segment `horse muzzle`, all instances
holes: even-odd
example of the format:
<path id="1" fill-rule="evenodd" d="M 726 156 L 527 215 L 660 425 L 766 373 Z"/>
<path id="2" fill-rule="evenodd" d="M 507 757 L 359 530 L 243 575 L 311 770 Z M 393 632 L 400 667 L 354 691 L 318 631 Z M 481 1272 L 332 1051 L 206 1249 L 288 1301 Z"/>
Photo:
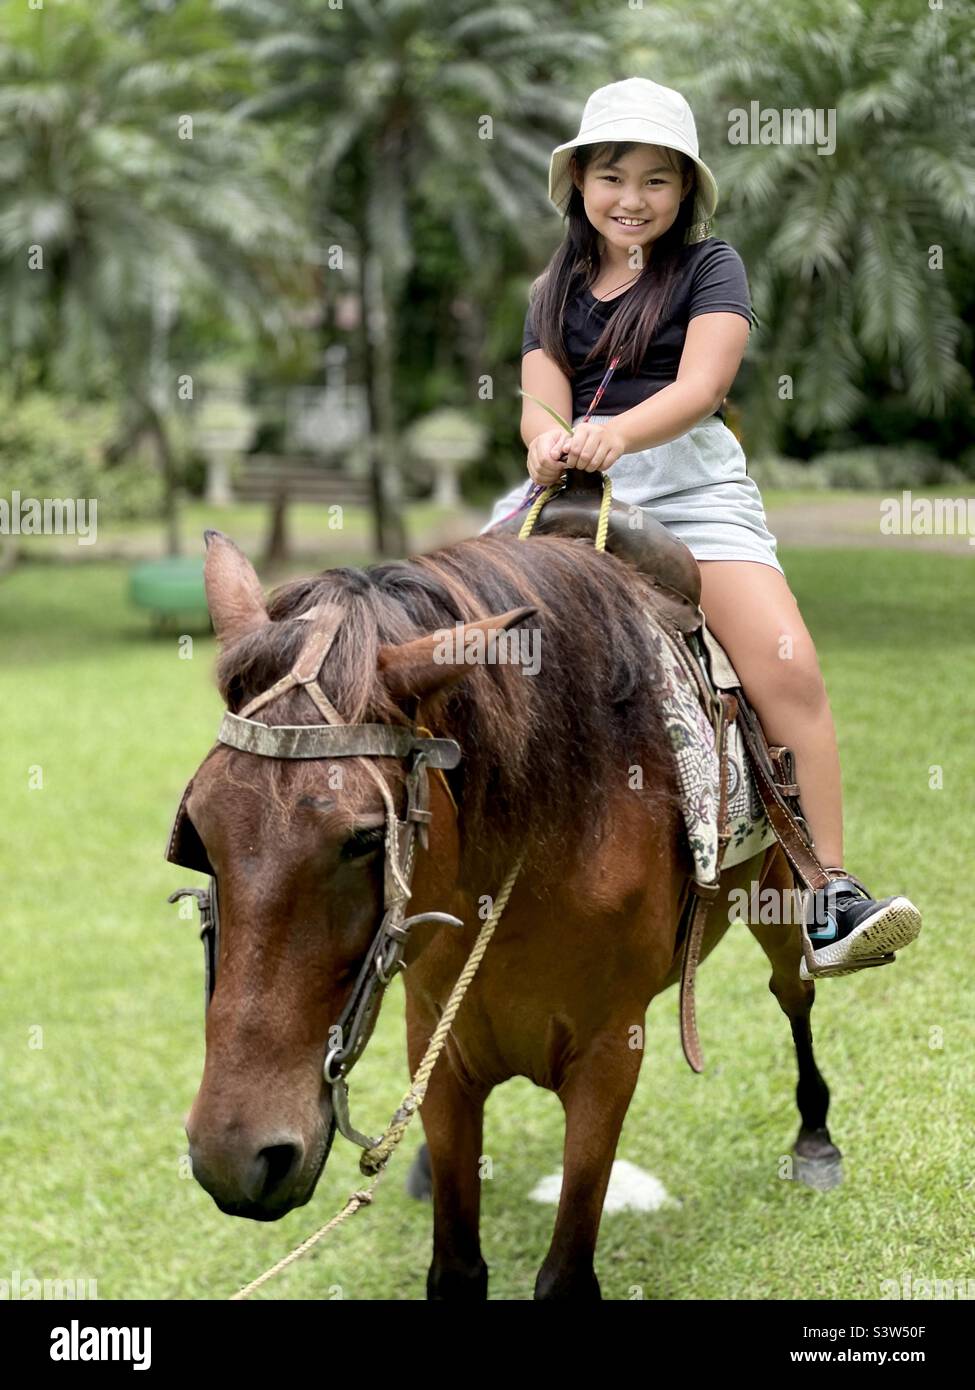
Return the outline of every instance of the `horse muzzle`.
<path id="1" fill-rule="evenodd" d="M 336 1119 L 328 1099 L 322 1101 L 320 1119 L 309 1137 L 283 1127 L 272 1130 L 253 1130 L 234 1122 L 217 1129 L 205 1129 L 194 1124 L 192 1111 L 186 1129 L 194 1177 L 224 1214 L 262 1221 L 275 1221 L 310 1200 L 330 1153 L 336 1130 Z"/>

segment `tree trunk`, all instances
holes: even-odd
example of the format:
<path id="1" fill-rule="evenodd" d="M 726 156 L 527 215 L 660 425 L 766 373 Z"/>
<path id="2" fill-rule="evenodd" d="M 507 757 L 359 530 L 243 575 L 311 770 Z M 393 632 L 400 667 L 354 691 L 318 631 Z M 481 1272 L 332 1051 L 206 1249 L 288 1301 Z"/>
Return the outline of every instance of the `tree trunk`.
<path id="1" fill-rule="evenodd" d="M 487 335 L 486 318 L 481 301 L 477 295 L 464 296 L 465 312 L 459 326 L 460 349 L 465 364 L 468 388 L 474 401 L 480 403 L 477 393 L 479 378 L 484 372 L 484 366 L 486 359 L 485 344 Z M 490 302 L 490 295 L 486 293 L 484 302 Z"/>
<path id="2" fill-rule="evenodd" d="M 181 540 L 180 536 L 178 486 L 176 462 L 163 420 L 151 406 L 146 409 L 149 427 L 156 442 L 158 456 L 164 483 L 163 515 L 166 538 L 166 553 L 173 557 L 181 555 Z"/>
<path id="3" fill-rule="evenodd" d="M 373 504 L 375 545 L 383 558 L 405 555 L 407 547 L 403 518 L 403 491 L 395 426 L 393 326 L 394 311 L 388 289 L 381 255 L 363 239 L 360 258 L 360 283 L 363 311 L 365 384 L 369 423 L 368 455 Z"/>
<path id="4" fill-rule="evenodd" d="M 269 526 L 264 557 L 265 566 L 272 567 L 282 565 L 288 558 L 287 506 L 288 502 L 286 491 L 282 488 L 276 495 L 270 507 Z"/>

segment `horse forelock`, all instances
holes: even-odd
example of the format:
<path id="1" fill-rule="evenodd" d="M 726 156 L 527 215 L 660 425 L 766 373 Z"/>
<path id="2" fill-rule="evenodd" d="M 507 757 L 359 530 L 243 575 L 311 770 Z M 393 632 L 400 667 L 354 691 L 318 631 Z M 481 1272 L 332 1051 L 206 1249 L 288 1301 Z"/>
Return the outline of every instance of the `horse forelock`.
<path id="1" fill-rule="evenodd" d="M 236 710 L 280 678 L 295 661 L 308 629 L 292 620 L 316 604 L 336 601 L 346 612 L 319 678 L 324 692 L 348 722 L 403 722 L 408 717 L 383 685 L 377 662 L 379 648 L 530 604 L 539 611 L 520 626 L 539 629 L 540 659 L 537 674 L 526 674 L 518 664 L 475 664 L 461 681 L 423 705 L 422 715 L 434 732 L 458 738 L 464 752 L 461 764 L 449 777 L 461 812 L 463 843 L 470 862 L 500 866 L 522 848 L 536 867 L 568 864 L 600 835 L 611 800 L 628 789 L 633 768 L 639 768 L 643 796 L 658 806 L 674 804 L 673 764 L 655 694 L 657 665 L 639 603 L 640 577 L 614 557 L 595 553 L 589 541 L 541 536 L 526 544 L 512 537 L 482 536 L 407 560 L 379 563 L 362 570 L 341 568 L 287 583 L 270 596 L 269 623 L 232 645 L 218 662 L 217 681 L 229 708 Z M 307 695 L 293 691 L 256 716 L 269 722 L 312 723 L 321 719 Z M 276 765 L 270 780 L 302 778 L 303 770 Z"/>

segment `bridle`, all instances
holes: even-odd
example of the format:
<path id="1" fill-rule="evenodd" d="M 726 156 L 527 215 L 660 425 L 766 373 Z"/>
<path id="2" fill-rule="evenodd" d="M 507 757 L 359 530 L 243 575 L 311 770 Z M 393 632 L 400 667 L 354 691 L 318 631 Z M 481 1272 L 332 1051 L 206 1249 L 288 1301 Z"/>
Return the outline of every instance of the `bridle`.
<path id="1" fill-rule="evenodd" d="M 430 820 L 428 768 L 449 769 L 458 765 L 462 751 L 455 740 L 430 736 L 411 725 L 347 724 L 318 685 L 319 674 L 345 615 L 336 604 L 323 604 L 295 617 L 313 625 L 290 672 L 247 704 L 239 715 L 225 711 L 217 736 L 218 743 L 262 757 L 293 759 L 363 758 L 362 764 L 379 788 L 385 808 L 384 910 L 382 920 L 357 976 L 351 995 L 337 1022 L 339 1042 L 329 1048 L 324 1060 L 324 1081 L 330 1088 L 337 1129 L 351 1142 L 367 1150 L 379 1142 L 356 1129 L 350 1121 L 347 1077 L 364 1050 L 388 983 L 405 965 L 403 958 L 413 927 L 428 922 L 461 927 L 463 922 L 448 913 L 430 912 L 406 917 L 417 842 L 426 850 Z M 209 889 L 179 888 L 167 898 L 172 903 L 184 897 L 195 897 L 199 908 L 205 963 L 205 1008 L 214 994 L 219 946 L 218 879 L 186 808 L 194 784 L 192 778 L 183 793 L 168 845 L 166 860 L 209 875 Z M 267 725 L 249 717 L 295 687 L 305 690 L 326 722 L 307 725 Z M 396 757 L 406 762 L 406 815 L 399 821 L 390 788 L 369 757 Z"/>

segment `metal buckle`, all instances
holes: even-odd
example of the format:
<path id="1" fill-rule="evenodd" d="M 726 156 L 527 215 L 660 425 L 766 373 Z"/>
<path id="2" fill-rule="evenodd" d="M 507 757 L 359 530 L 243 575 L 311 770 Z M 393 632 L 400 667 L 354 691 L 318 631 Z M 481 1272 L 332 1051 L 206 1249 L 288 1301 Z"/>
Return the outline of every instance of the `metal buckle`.
<path id="1" fill-rule="evenodd" d="M 183 887 L 168 895 L 167 902 L 175 903 L 185 897 L 194 897 L 197 901 L 200 923 L 199 935 L 203 944 L 205 972 L 205 1014 L 208 1010 L 215 988 L 217 956 L 219 940 L 219 915 L 216 877 L 211 875 L 209 889 Z"/>
<path id="2" fill-rule="evenodd" d="M 450 914 L 439 912 L 420 913 L 397 922 L 399 907 L 387 913 L 357 979 L 350 999 L 338 1022 L 343 1041 L 327 1052 L 323 1068 L 323 1079 L 331 1089 L 337 1127 L 344 1137 L 364 1148 L 371 1148 L 379 1140 L 371 1139 L 352 1125 L 349 1110 L 348 1076 L 364 1048 L 364 1038 L 389 982 L 405 965 L 402 959 L 412 927 L 427 922 L 463 927 L 462 921 Z M 348 1038 L 344 1034 L 348 1024 Z"/>

